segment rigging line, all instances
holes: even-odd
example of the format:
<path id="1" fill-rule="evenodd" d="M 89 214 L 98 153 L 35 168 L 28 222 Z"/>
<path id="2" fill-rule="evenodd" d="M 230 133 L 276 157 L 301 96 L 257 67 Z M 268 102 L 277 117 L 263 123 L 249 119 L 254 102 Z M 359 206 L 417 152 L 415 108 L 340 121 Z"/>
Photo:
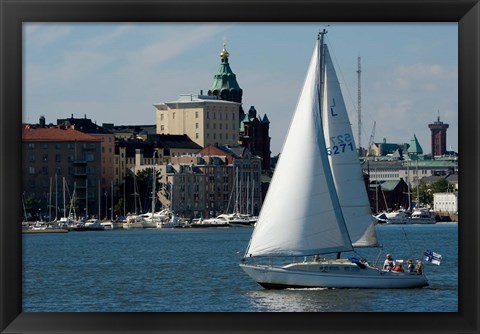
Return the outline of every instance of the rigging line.
<path id="1" fill-rule="evenodd" d="M 403 226 L 402 225 L 402 230 L 404 234 L 406 240 L 409 247 L 411 257 L 412 256 L 413 256 L 414 251 L 413 250 L 412 246 L 409 239 L 408 238 Z"/>

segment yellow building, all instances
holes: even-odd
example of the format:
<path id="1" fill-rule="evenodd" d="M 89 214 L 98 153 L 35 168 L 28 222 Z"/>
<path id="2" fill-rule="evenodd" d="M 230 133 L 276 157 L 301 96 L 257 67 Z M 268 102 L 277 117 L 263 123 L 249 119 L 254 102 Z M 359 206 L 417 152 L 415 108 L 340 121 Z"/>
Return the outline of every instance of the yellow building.
<path id="1" fill-rule="evenodd" d="M 211 144 L 220 143 L 228 145 L 237 145 L 239 138 L 239 123 L 240 103 L 217 99 L 215 96 L 195 95 L 181 95 L 177 101 L 158 104 L 155 105 L 156 111 L 156 117 L 157 133 L 161 134 L 180 135 L 185 134 L 189 136 L 191 140 L 203 147 L 205 147 Z"/>

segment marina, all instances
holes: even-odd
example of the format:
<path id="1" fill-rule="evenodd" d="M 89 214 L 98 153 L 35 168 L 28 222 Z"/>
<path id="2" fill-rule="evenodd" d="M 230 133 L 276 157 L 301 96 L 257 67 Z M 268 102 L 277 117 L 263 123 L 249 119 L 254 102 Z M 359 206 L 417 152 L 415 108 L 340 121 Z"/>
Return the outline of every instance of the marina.
<path id="1" fill-rule="evenodd" d="M 425 264 L 425 271 L 430 286 L 419 289 L 392 289 L 386 290 L 368 289 L 304 289 L 266 290 L 248 277 L 238 265 L 253 230 L 248 228 L 160 229 L 120 229 L 102 232 L 23 235 L 23 312 L 30 312 L 458 312 L 458 223 L 438 223 L 433 225 L 380 225 L 376 227 L 383 244 L 383 251 L 391 253 L 397 259 L 417 258 L 422 256 L 424 248 L 415 248 L 422 242 L 422 246 L 437 250 L 443 257 L 441 265 Z M 360 253 L 370 262 L 383 262 L 383 255 L 379 257 L 377 250 L 365 249 Z"/>

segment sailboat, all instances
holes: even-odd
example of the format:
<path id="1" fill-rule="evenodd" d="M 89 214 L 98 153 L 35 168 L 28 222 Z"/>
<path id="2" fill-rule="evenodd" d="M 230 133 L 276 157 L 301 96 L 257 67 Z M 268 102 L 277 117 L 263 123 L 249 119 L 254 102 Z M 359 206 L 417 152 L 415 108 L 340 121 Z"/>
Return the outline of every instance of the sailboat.
<path id="1" fill-rule="evenodd" d="M 352 131 L 337 76 L 327 46 L 324 42 L 326 30 L 319 34 L 300 97 L 271 183 L 251 238 L 240 266 L 248 275 L 265 288 L 311 288 L 315 287 L 334 288 L 414 288 L 429 285 L 424 273 L 387 271 L 356 257 L 341 259 L 341 252 L 354 252 L 357 247 L 380 247 L 378 241 Z M 295 262 L 295 257 L 301 257 L 301 262 Z M 296 210 L 284 210 L 287 206 Z M 329 258 L 321 256 L 335 254 Z M 290 260 L 286 265 L 283 259 Z M 299 150 L 303 153 L 300 157 Z"/>

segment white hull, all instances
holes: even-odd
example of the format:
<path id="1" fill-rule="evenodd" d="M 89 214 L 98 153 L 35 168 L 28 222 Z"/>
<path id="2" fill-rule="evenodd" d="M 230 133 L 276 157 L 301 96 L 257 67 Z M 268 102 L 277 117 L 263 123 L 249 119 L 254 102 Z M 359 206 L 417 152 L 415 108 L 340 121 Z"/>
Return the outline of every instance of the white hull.
<path id="1" fill-rule="evenodd" d="M 420 275 L 416 273 L 402 272 L 390 272 L 381 270 L 377 268 L 368 266 L 364 269 L 360 269 L 354 264 L 347 260 L 340 260 L 325 263 L 311 262 L 296 263 L 281 267 L 266 265 L 240 264 L 243 270 L 252 278 L 263 287 L 272 289 L 295 288 L 314 288 L 318 287 L 329 288 L 372 288 L 376 289 L 405 288 L 419 288 L 429 285 L 425 275 Z"/>

